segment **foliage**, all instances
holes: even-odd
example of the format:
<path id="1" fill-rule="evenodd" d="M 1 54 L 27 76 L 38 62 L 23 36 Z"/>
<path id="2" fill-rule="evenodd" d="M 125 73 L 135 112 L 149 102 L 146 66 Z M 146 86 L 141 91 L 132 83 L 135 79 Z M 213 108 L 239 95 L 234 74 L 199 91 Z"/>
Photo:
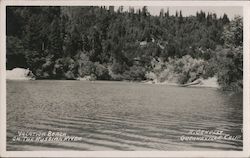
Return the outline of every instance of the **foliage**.
<path id="1" fill-rule="evenodd" d="M 152 16 L 146 7 L 136 10 L 132 7 L 127 11 L 124 11 L 122 6 L 116 12 L 113 6 L 107 7 L 102 6 L 66 7 L 59 7 L 55 6 L 51 7 L 17 7 L 7 6 L 7 68 L 20 67 L 29 68 L 38 79 L 75 79 L 79 77 L 91 76 L 94 78 L 102 80 L 135 80 L 156 79 L 160 81 L 175 80 L 179 83 L 183 83 L 190 82 L 201 76 L 205 78 L 218 75 L 220 84 L 224 87 L 236 85 L 240 85 L 242 74 L 236 67 L 241 66 L 242 62 L 241 48 L 243 39 L 242 28 L 242 18 L 238 17 L 230 22 L 226 14 L 222 17 L 218 18 L 216 14 L 207 13 L 200 11 L 194 16 L 183 17 L 181 10 L 174 15 L 169 15 L 169 9 L 166 13 L 162 9 L 159 16 Z M 234 69 L 229 72 L 229 67 Z M 223 49 L 217 49 L 219 45 Z M 15 62 L 21 59 L 21 63 Z"/>
<path id="2" fill-rule="evenodd" d="M 243 46 L 242 48 L 243 42 L 243 22 L 241 17 L 237 17 L 232 21 L 230 22 L 228 26 L 226 26 L 222 37 L 225 42 L 225 48 L 217 50 L 216 51 L 215 62 L 217 69 L 218 82 L 221 86 L 223 90 L 225 90 L 242 91 L 243 87 Z"/>
<path id="3" fill-rule="evenodd" d="M 206 63 L 207 62 L 202 59 L 195 59 L 190 56 L 191 55 L 186 55 L 179 59 L 175 59 L 169 58 L 168 61 L 164 62 L 160 61 L 155 61 L 151 64 L 153 64 L 153 72 L 148 73 L 149 80 L 150 79 L 152 79 L 157 81 L 158 82 L 165 82 L 165 81 L 178 83 L 182 84 L 186 83 L 191 82 L 199 78 L 204 74 L 205 74 L 205 67 Z M 151 78 L 154 77 L 156 78 Z"/>
<path id="4" fill-rule="evenodd" d="M 22 41 L 17 37 L 13 36 L 7 36 L 6 43 L 7 43 L 6 48 L 8 53 L 7 56 L 7 69 L 12 69 L 16 67 L 25 67 L 27 64 L 24 56 L 25 54 L 25 50 L 24 50 Z"/>
<path id="5" fill-rule="evenodd" d="M 233 48 L 225 49 L 224 49 L 218 52 L 217 59 L 217 65 L 219 70 L 217 71 L 218 81 L 222 88 L 226 90 L 231 90 L 238 91 L 242 90 L 243 86 L 243 53 L 242 47 L 236 47 L 238 48 L 231 47 Z"/>
<path id="6" fill-rule="evenodd" d="M 226 47 L 234 47 L 243 46 L 243 21 L 242 17 L 238 16 L 228 24 L 230 25 L 226 25 L 222 34 L 222 38 L 224 41 Z"/>
<path id="7" fill-rule="evenodd" d="M 137 65 L 132 65 L 134 66 L 130 67 L 130 69 L 124 72 L 124 77 L 125 75 L 124 79 L 129 80 L 133 80 L 138 81 L 145 80 L 145 68 L 141 66 Z"/>
<path id="8" fill-rule="evenodd" d="M 98 62 L 95 62 L 94 67 L 95 65 L 95 72 L 94 73 L 96 77 L 96 79 L 103 80 L 109 80 L 110 79 L 109 72 L 107 68 L 108 67 L 106 67 Z"/>

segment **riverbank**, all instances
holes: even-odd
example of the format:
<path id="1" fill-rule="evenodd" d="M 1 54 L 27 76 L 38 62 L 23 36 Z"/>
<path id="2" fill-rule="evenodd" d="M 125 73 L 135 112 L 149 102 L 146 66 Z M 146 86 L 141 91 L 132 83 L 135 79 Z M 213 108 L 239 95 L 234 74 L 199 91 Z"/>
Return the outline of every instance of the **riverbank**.
<path id="1" fill-rule="evenodd" d="M 174 86 L 189 87 L 199 87 L 214 88 L 219 88 L 219 86 L 217 82 L 217 78 L 215 77 L 210 77 L 212 78 L 204 79 L 198 79 L 190 83 L 185 84 L 181 85 L 177 83 L 173 82 L 166 81 L 164 82 L 148 81 L 143 82 L 143 83 L 148 84 L 154 84 L 165 85 Z"/>
<path id="2" fill-rule="evenodd" d="M 167 81 L 163 82 L 151 81 L 142 81 L 138 82 L 134 81 L 117 81 L 120 82 L 133 82 L 147 84 L 151 84 L 164 85 L 173 86 L 192 87 L 204 87 L 215 88 L 219 88 L 219 86 L 217 82 L 217 78 L 215 77 L 210 77 L 212 78 L 204 79 L 198 79 L 194 81 L 191 83 L 181 85 L 177 83 Z M 29 69 L 18 68 L 14 68 L 16 69 L 6 71 L 6 79 L 9 80 L 33 80 L 36 79 L 29 74 L 31 73 Z M 100 80 L 95 80 L 89 77 L 84 77 L 86 78 L 78 78 L 75 80 L 80 81 L 87 81 L 85 82 L 91 81 L 91 82 L 95 81 L 99 81 Z"/>

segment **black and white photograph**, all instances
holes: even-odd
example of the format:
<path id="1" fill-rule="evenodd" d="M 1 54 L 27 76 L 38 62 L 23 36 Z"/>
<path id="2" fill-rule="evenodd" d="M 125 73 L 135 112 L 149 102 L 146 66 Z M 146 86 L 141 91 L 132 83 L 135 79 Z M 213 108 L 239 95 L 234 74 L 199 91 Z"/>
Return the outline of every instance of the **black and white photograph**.
<path id="1" fill-rule="evenodd" d="M 243 6 L 218 6 L 190 5 L 176 6 L 164 4 L 158 6 L 154 5 L 105 5 L 101 3 L 97 5 L 5 5 L 5 12 L 6 30 L 5 34 L 6 100 L 6 151 L 243 151 L 243 87 L 245 88 L 243 80 L 243 57 L 244 17 Z"/>

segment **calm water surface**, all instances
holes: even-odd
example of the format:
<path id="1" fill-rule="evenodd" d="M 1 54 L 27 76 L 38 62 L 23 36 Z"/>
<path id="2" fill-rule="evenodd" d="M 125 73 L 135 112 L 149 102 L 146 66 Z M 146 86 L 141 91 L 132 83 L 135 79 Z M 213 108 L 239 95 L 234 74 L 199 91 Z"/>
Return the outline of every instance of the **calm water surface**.
<path id="1" fill-rule="evenodd" d="M 211 88 L 189 88 L 170 86 L 120 82 L 107 82 L 99 81 L 95 82 L 73 81 L 7 81 L 7 150 L 164 150 L 168 151 L 189 150 L 242 150 L 242 137 L 238 139 L 234 140 L 196 141 L 182 141 L 180 136 L 198 136 L 188 132 L 191 130 L 221 130 L 225 134 L 232 136 L 242 136 L 241 129 L 242 127 L 242 94 L 238 95 L 231 95 L 222 93 L 215 89 Z M 13 137 L 18 136 L 18 131 L 48 132 L 49 131 L 66 133 L 69 136 L 76 136 L 83 139 L 79 141 L 67 141 L 63 142 L 53 141 L 41 142 L 17 141 L 13 141 Z"/>

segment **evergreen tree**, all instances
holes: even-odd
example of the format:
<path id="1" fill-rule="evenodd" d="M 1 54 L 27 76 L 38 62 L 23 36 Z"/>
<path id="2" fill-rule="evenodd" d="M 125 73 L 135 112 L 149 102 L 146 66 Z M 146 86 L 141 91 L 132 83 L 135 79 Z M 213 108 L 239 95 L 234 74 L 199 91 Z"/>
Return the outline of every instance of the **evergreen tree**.
<path id="1" fill-rule="evenodd" d="M 214 60 L 215 56 L 212 52 L 216 51 L 221 52 L 217 47 L 221 45 L 222 49 L 235 49 L 235 52 L 239 52 L 243 39 L 241 19 L 230 21 L 225 13 L 222 17 L 218 19 L 216 13 L 206 13 L 203 11 L 196 12 L 196 16 L 191 16 L 183 17 L 182 11 L 176 11 L 175 15 L 170 15 L 169 8 L 165 14 L 163 8 L 158 15 L 150 15 L 146 6 L 140 8 L 136 11 L 131 6 L 127 12 L 120 6 L 116 12 L 113 5 L 109 7 L 87 6 L 82 7 L 7 7 L 7 67 L 10 68 L 17 66 L 29 67 L 37 78 L 58 78 L 71 79 L 78 76 L 91 75 L 98 79 L 119 79 L 140 80 L 145 79 L 145 75 L 146 71 L 153 71 L 151 61 L 156 60 L 167 62 L 171 59 L 180 60 L 187 56 L 196 59 L 201 59 L 207 61 Z M 13 65 L 13 61 L 17 61 L 17 57 L 23 60 L 22 64 Z M 186 75 L 183 81 L 187 82 L 189 80 Z M 235 61 L 238 66 L 240 62 Z M 16 25 L 21 25 L 17 29 Z"/>

